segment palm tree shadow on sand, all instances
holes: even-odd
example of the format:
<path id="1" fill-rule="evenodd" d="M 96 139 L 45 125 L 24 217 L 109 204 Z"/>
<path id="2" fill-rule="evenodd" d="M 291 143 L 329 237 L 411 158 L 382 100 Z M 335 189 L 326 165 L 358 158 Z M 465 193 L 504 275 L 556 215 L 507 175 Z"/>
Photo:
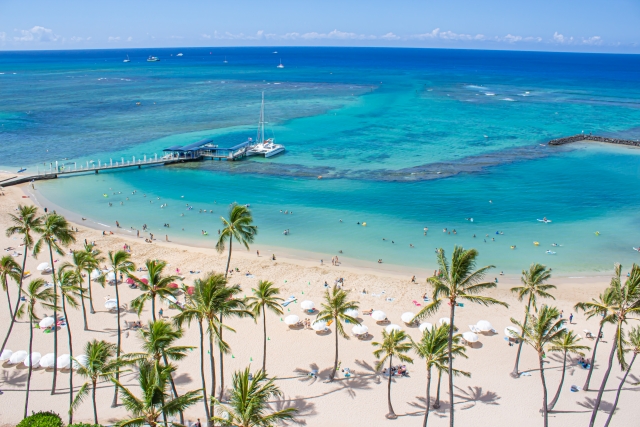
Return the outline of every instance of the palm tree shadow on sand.
<path id="1" fill-rule="evenodd" d="M 458 399 L 457 405 L 464 405 L 460 408 L 463 410 L 469 409 L 477 405 L 478 402 L 490 405 L 499 405 L 498 400 L 502 399 L 496 393 L 491 391 L 483 392 L 482 387 L 475 386 L 473 387 L 469 386 L 466 391 L 456 386 L 457 392 L 454 396 Z M 442 418 L 446 417 L 451 405 L 446 401 L 442 400 L 442 397 L 446 397 L 448 393 L 444 393 L 441 397 L 439 408 L 433 408 L 436 398 L 433 394 L 431 397 L 430 414 Z M 413 412 L 408 412 L 398 417 L 405 416 L 423 416 L 426 409 L 426 396 L 416 396 L 416 401 L 408 403 L 418 411 Z"/>
<path id="2" fill-rule="evenodd" d="M 296 417 L 290 422 L 297 425 L 307 425 L 307 421 L 300 417 L 307 417 L 316 415 L 315 404 L 307 401 L 305 397 L 296 396 L 295 398 L 285 398 L 270 403 L 274 410 L 278 411 L 293 407 L 297 409 Z M 291 423 L 282 422 L 283 425 L 288 425 Z"/>
<path id="3" fill-rule="evenodd" d="M 367 373 L 357 370 L 350 370 L 353 374 L 348 378 L 338 377 L 330 384 L 336 386 L 332 390 L 313 396 L 306 397 L 303 399 L 311 399 L 324 396 L 330 394 L 341 391 L 346 391 L 353 399 L 356 395 L 356 390 L 370 389 L 370 382 L 379 383 L 378 375 L 373 372 Z M 308 382 L 310 386 L 319 382 L 323 382 L 328 379 L 333 368 L 328 368 L 320 370 L 317 364 L 313 363 L 309 365 L 310 369 L 297 368 L 293 371 L 299 375 L 293 377 L 283 378 L 278 378 L 278 380 L 297 379 L 302 382 Z M 369 365 L 363 364 L 356 362 L 360 366 L 367 366 Z"/>

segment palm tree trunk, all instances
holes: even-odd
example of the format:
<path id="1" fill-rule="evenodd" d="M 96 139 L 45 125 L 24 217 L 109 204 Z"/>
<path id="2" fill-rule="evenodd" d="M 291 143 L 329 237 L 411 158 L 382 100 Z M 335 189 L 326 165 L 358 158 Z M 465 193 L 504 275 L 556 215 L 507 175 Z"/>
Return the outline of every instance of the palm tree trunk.
<path id="1" fill-rule="evenodd" d="M 80 286 L 81 292 L 81 300 L 83 316 L 84 325 L 84 329 L 85 331 L 89 330 L 88 325 L 86 313 L 85 300 L 84 289 L 81 284 Z"/>
<path id="2" fill-rule="evenodd" d="M 90 312 L 91 314 L 95 314 L 95 311 L 93 306 L 92 295 L 91 278 L 90 276 L 91 272 L 89 272 L 88 275 L 88 282 L 89 300 Z"/>
<path id="3" fill-rule="evenodd" d="M 174 399 L 178 398 L 178 395 L 173 376 L 173 373 L 170 373 L 169 378 L 172 391 Z M 179 411 L 180 419 L 180 424 L 184 426 L 184 416 L 183 411 Z M 167 357 L 165 353 L 162 354 L 164 365 L 168 367 L 168 362 Z"/>
<path id="4" fill-rule="evenodd" d="M 213 354 L 214 354 L 213 338 L 211 334 L 213 333 L 212 330 L 209 333 L 209 350 L 210 366 L 210 370 L 212 385 L 210 394 L 211 398 L 210 407 L 210 412 L 213 417 L 214 414 L 214 405 L 213 400 L 215 397 L 216 384 L 215 363 Z M 212 328 L 212 325 L 209 326 Z"/>
<path id="5" fill-rule="evenodd" d="M 24 418 L 28 417 L 28 406 L 30 389 L 30 385 L 33 365 L 31 357 L 32 352 L 33 340 L 33 319 L 30 315 L 29 324 L 30 329 L 29 346 L 29 352 L 28 356 L 29 360 L 28 374 L 26 390 L 26 395 L 24 413 Z"/>
<path id="6" fill-rule="evenodd" d="M 616 350 L 617 344 L 617 334 L 613 338 L 613 343 L 609 358 L 608 367 L 605 373 L 593 408 L 592 415 L 590 420 L 589 427 L 593 427 L 602 398 L 608 377 L 612 368 L 614 355 Z M 618 324 L 618 328 L 620 328 L 620 324 Z"/>
<path id="7" fill-rule="evenodd" d="M 396 419 L 397 417 L 393 409 L 390 396 L 391 394 L 392 372 L 392 356 L 390 356 L 389 361 L 389 370 L 388 391 L 388 408 L 389 412 L 386 416 L 387 419 Z"/>
<path id="8" fill-rule="evenodd" d="M 50 260 L 51 264 L 53 281 L 54 287 L 54 308 L 53 306 L 54 314 L 54 352 L 53 375 L 52 384 L 51 395 L 54 395 L 56 390 L 57 370 L 58 344 L 57 307 L 58 309 L 57 295 L 57 291 L 56 274 L 54 266 L 51 244 L 49 243 Z"/>
<path id="9" fill-rule="evenodd" d="M 92 381 L 92 397 L 94 416 L 94 421 L 97 426 L 99 424 L 98 419 L 97 411 L 96 396 L 96 381 Z"/>
<path id="10" fill-rule="evenodd" d="M 337 322 L 337 318 L 333 318 L 336 325 L 335 332 L 335 354 L 334 367 L 331 373 L 329 380 L 330 383 L 334 380 L 335 376 L 338 366 L 338 333 Z"/>
<path id="11" fill-rule="evenodd" d="M 433 406 L 435 410 L 436 409 L 440 408 L 440 395 L 441 377 L 442 371 L 440 370 L 438 370 L 438 374 L 437 391 L 436 399 Z"/>
<path id="12" fill-rule="evenodd" d="M 5 275 L 4 280 L 4 286 L 6 290 L 7 299 L 9 314 L 11 316 L 13 316 L 12 308 L 10 298 L 10 294 L 7 277 Z"/>
<path id="13" fill-rule="evenodd" d="M 556 393 L 553 399 L 549 405 L 548 406 L 548 411 L 552 411 L 554 408 L 559 398 L 565 377 L 566 367 L 567 352 L 565 350 L 564 355 L 563 364 L 563 368 L 560 382 Z"/>
<path id="14" fill-rule="evenodd" d="M 16 319 L 17 312 L 18 310 L 22 295 L 22 285 L 24 277 L 24 272 L 25 268 L 28 249 L 27 245 L 25 243 L 24 250 L 25 251 L 24 255 L 21 272 L 18 294 L 17 300 L 15 306 L 7 334 L 0 349 L 0 354 L 3 352 L 7 343 Z"/>
<path id="15" fill-rule="evenodd" d="M 220 343 L 219 349 L 219 353 L 220 375 L 220 385 L 219 400 L 221 403 L 223 399 L 224 389 L 224 374 L 223 357 L 223 353 L 222 348 Z M 220 325 L 219 339 L 222 344 L 222 335 L 223 329 L 222 320 L 221 318 Z"/>
<path id="16" fill-rule="evenodd" d="M 115 287 L 117 310 L 117 341 L 116 358 L 119 359 L 121 352 L 121 336 L 120 313 L 120 308 L 118 286 L 117 271 L 118 270 L 114 269 L 115 281 Z M 114 385 L 114 395 L 111 407 L 117 407 L 118 387 Z M 115 379 L 119 382 L 119 375 L 120 371 L 118 366 L 116 369 Z"/>
<path id="17" fill-rule="evenodd" d="M 206 384 L 204 368 L 204 337 L 202 323 L 203 322 L 199 321 L 200 343 L 200 352 L 201 372 L 202 384 L 203 400 L 207 422 L 208 426 L 212 426 L 210 420 L 211 416 L 209 410 L 206 388 Z"/>
<path id="18" fill-rule="evenodd" d="M 229 251 L 227 263 L 225 273 L 225 279 L 227 279 L 228 271 L 229 273 L 230 261 L 231 257 L 232 249 L 233 236 L 231 236 L 229 240 Z"/>
<path id="19" fill-rule="evenodd" d="M 454 402 L 453 379 L 453 367 L 452 346 L 452 342 L 454 326 L 454 323 L 456 300 L 451 301 L 449 332 L 448 347 L 448 360 L 449 368 L 448 373 L 449 387 L 450 409 L 450 427 L 454 427 Z"/>
<path id="20" fill-rule="evenodd" d="M 614 401 L 613 406 L 610 412 L 604 427 L 608 427 L 615 411 L 617 407 L 617 405 L 622 388 L 634 362 L 638 353 L 634 352 L 633 357 L 618 387 L 615 400 Z"/>
<path id="21" fill-rule="evenodd" d="M 69 375 L 69 408 L 71 409 L 73 402 L 73 358 L 72 335 L 69 320 L 66 309 L 66 304 L 64 294 L 62 298 L 62 303 L 63 313 L 67 324 L 68 338 L 69 351 L 71 362 L 70 370 Z M 68 425 L 71 425 L 73 422 L 73 414 L 71 410 L 69 412 L 69 420 Z"/>
<path id="22" fill-rule="evenodd" d="M 264 334 L 263 339 L 263 359 L 262 368 L 263 372 L 266 372 L 266 349 L 267 343 L 266 320 L 266 316 L 265 307 L 263 303 L 262 307 L 263 321 L 263 330 Z"/>
<path id="23" fill-rule="evenodd" d="M 543 388 L 543 409 L 544 427 L 548 427 L 548 417 L 547 396 L 547 390 L 546 383 L 544 375 L 544 371 L 543 360 L 541 355 L 539 355 L 540 374 Z"/>
<path id="24" fill-rule="evenodd" d="M 519 375 L 519 368 L 518 370 L 520 356 L 521 354 L 523 344 L 523 340 L 519 340 L 518 348 L 517 353 L 514 369 L 511 374 L 512 377 L 517 378 Z M 530 309 L 531 301 L 531 294 L 530 294 L 525 314 L 525 318 L 523 322 L 523 328 L 526 328 L 526 326 Z"/>
<path id="25" fill-rule="evenodd" d="M 156 305 L 155 304 L 155 295 L 152 295 L 152 319 L 154 323 L 156 321 L 155 310 Z"/>
<path id="26" fill-rule="evenodd" d="M 595 364 L 597 347 L 600 340 L 600 338 L 604 324 L 602 322 L 599 329 L 598 334 L 598 335 L 594 344 L 594 346 L 592 354 L 591 362 L 588 374 L 584 385 L 583 388 L 584 391 L 588 391 L 590 381 L 594 367 Z"/>
<path id="27" fill-rule="evenodd" d="M 430 366 L 427 370 L 427 377 L 426 398 L 426 407 L 425 414 L 423 422 L 423 427 L 427 427 L 428 417 L 430 409 L 430 392 L 431 374 L 431 370 Z"/>

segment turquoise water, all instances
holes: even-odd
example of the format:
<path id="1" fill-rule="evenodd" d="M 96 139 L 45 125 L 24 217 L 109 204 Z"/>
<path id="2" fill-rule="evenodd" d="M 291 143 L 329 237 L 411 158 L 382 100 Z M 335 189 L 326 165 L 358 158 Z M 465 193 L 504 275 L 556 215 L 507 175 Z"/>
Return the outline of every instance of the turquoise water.
<path id="1" fill-rule="evenodd" d="M 37 184 L 53 203 L 108 225 L 117 220 L 126 228 L 148 224 L 157 235 L 169 234 L 173 240 L 213 246 L 220 217 L 232 201 L 251 204 L 260 231 L 257 244 L 316 252 L 327 258 L 343 250 L 343 257 L 415 267 L 433 267 L 435 247 L 452 248 L 455 243 L 480 249 L 482 263 L 492 263 L 505 272 L 515 272 L 538 260 L 564 273 L 610 269 L 615 260 L 627 264 L 640 259 L 631 247 L 640 245 L 639 211 L 640 151 L 600 146 L 541 147 L 550 138 L 584 132 L 631 138 L 640 138 L 640 60 L 633 56 L 394 49 L 278 48 L 278 56 L 265 48 L 238 49 L 183 49 L 184 58 L 170 57 L 180 50 L 128 52 L 133 62 L 123 65 L 124 51 L 0 53 L 0 98 L 12 101 L 0 103 L 0 162 L 8 169 L 57 160 L 68 163 L 150 156 L 168 146 L 211 137 L 221 145 L 231 145 L 255 135 L 261 91 L 265 91 L 268 132 L 288 148 L 286 154 L 272 159 L 250 159 L 240 162 L 207 162 L 70 178 Z M 161 57 L 161 63 L 145 63 L 150 53 Z M 535 220 L 545 216 L 554 222 L 547 225 Z M 286 69 L 276 70 L 280 56 Z"/>

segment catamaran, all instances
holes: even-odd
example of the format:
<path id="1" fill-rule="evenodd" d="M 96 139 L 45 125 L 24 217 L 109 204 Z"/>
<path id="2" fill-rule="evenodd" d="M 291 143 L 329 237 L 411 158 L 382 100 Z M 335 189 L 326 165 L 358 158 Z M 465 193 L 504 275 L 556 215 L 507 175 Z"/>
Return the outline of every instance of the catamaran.
<path id="1" fill-rule="evenodd" d="M 273 138 L 265 139 L 265 134 L 264 127 L 265 123 L 264 118 L 264 91 L 262 94 L 262 99 L 259 124 L 257 134 L 256 143 L 247 150 L 247 155 L 261 155 L 267 158 L 274 156 L 285 151 L 285 145 L 275 144 Z"/>
<path id="2" fill-rule="evenodd" d="M 147 60 L 147 62 L 157 62 L 161 60 L 157 57 L 153 56 L 149 56 Z"/>
<path id="3" fill-rule="evenodd" d="M 124 60 L 122 61 L 125 63 L 131 62 L 130 61 L 130 60 L 127 54 L 127 58 Z"/>

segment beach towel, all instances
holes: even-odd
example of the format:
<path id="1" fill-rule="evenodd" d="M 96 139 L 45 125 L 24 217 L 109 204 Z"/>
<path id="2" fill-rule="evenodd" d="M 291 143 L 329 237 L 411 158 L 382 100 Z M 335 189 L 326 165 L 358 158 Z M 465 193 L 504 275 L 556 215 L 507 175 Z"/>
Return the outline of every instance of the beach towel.
<path id="1" fill-rule="evenodd" d="M 296 297 L 294 296 L 292 296 L 287 299 L 287 300 L 282 303 L 283 306 L 286 307 L 291 303 L 296 300 Z"/>
<path id="2" fill-rule="evenodd" d="M 420 306 L 422 305 L 415 300 L 412 301 L 412 302 L 414 305 L 419 307 Z"/>

